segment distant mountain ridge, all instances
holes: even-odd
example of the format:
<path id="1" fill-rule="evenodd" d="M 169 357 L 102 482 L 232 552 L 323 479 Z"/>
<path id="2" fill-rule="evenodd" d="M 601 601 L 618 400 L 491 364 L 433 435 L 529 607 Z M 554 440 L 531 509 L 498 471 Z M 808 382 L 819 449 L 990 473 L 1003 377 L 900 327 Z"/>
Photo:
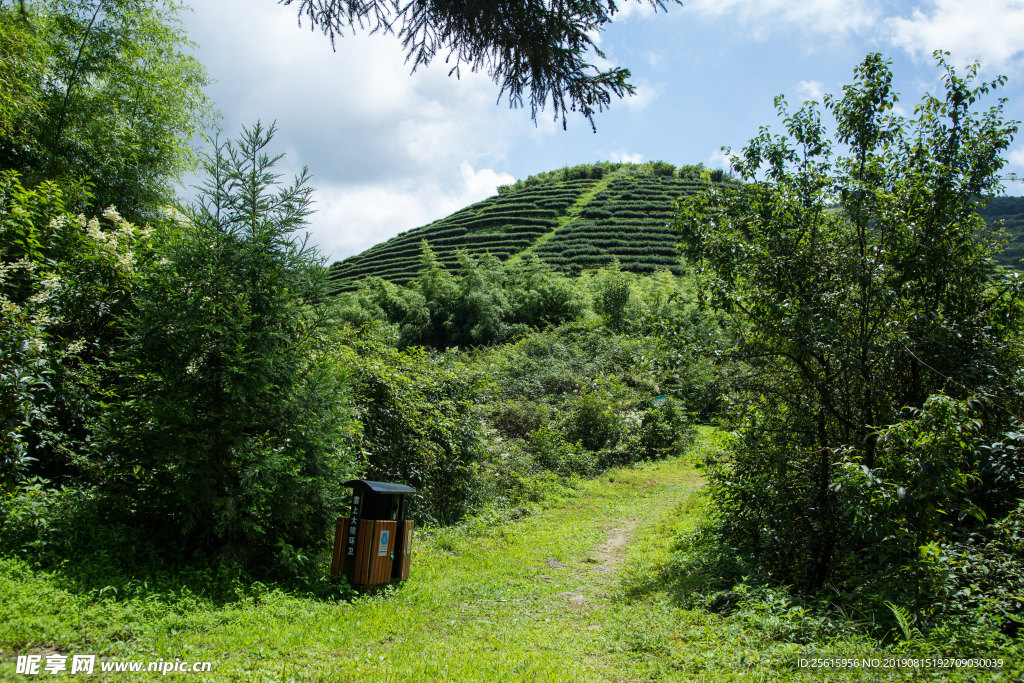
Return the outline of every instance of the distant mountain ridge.
<path id="1" fill-rule="evenodd" d="M 353 291 L 364 277 L 375 276 L 403 285 L 417 276 L 424 239 L 444 266 L 455 269 L 457 249 L 463 248 L 473 255 L 492 254 L 504 262 L 519 260 L 529 253 L 558 271 L 572 273 L 602 266 L 617 258 L 623 270 L 648 274 L 664 267 L 677 274 L 683 270 L 675 249 L 679 236 L 667 227 L 672 219 L 676 199 L 699 190 L 702 165 L 677 167 L 661 161 L 642 164 L 595 163 L 546 172 L 498 189 L 499 193 L 432 223 L 405 232 L 330 266 L 331 292 Z M 1024 248 L 1024 197 L 997 197 L 990 200 L 981 215 L 989 222 L 1002 219 L 1012 236 L 1011 244 L 997 259 L 1001 264 L 1020 269 Z M 728 183 L 738 182 L 715 170 L 711 180 Z"/>

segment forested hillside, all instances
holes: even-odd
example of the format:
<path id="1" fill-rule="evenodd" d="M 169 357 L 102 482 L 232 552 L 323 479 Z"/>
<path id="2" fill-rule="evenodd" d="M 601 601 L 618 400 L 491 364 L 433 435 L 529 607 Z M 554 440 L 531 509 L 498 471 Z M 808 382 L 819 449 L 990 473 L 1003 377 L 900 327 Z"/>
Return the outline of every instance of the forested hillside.
<path id="1" fill-rule="evenodd" d="M 460 210 L 445 219 L 405 232 L 364 252 L 334 264 L 329 272 L 334 292 L 354 290 L 361 277 L 376 276 L 401 285 L 415 278 L 424 241 L 431 247 L 441 264 L 451 269 L 457 266 L 456 250 L 463 249 L 472 255 L 490 254 L 503 261 L 533 254 L 555 271 L 574 274 L 618 261 L 624 271 L 649 274 L 663 267 L 678 275 L 682 271 L 675 247 L 679 238 L 668 228 L 676 200 L 699 189 L 702 166 L 685 166 L 678 169 L 668 163 L 622 164 L 607 162 L 566 168 L 537 175 L 499 189 L 499 194 Z M 718 171 L 711 173 L 716 182 L 735 182 Z"/>

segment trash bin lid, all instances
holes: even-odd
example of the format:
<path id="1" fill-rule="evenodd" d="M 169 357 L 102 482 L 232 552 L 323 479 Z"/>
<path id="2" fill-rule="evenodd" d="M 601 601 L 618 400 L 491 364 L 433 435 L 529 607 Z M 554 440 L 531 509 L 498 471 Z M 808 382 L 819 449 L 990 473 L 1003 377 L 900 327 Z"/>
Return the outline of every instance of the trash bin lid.
<path id="1" fill-rule="evenodd" d="M 417 490 L 405 485 L 385 482 L 381 482 L 362 480 L 351 480 L 344 483 L 343 486 L 350 487 L 356 490 L 365 490 L 381 493 L 416 493 Z"/>

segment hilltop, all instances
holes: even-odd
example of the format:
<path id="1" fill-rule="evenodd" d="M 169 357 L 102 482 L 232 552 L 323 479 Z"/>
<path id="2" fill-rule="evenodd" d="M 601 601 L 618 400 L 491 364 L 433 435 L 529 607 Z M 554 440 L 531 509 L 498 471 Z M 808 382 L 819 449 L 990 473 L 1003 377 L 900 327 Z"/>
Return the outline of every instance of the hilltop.
<path id="1" fill-rule="evenodd" d="M 557 271 L 576 274 L 585 269 L 603 266 L 618 258 L 623 270 L 645 274 L 664 267 L 677 274 L 682 271 L 675 248 L 678 238 L 668 227 L 676 199 L 699 189 L 702 165 L 677 168 L 665 162 L 622 164 L 604 162 L 565 168 L 532 176 L 515 184 L 499 187 L 499 193 L 430 224 L 404 232 L 364 252 L 333 264 L 330 272 L 334 292 L 353 290 L 361 278 L 374 275 L 402 285 L 414 278 L 419 267 L 422 242 L 426 239 L 442 264 L 454 267 L 457 249 L 464 248 L 471 254 L 489 253 L 504 261 L 513 261 L 531 253 Z M 717 170 L 711 176 L 717 182 L 737 182 Z"/>
<path id="2" fill-rule="evenodd" d="M 402 233 L 359 254 L 332 264 L 330 272 L 333 293 L 352 291 L 363 277 L 377 276 L 397 284 L 405 284 L 417 276 L 423 240 L 429 244 L 442 264 L 452 269 L 456 263 L 456 251 L 462 247 L 475 256 L 490 253 L 504 262 L 514 262 L 530 253 L 559 272 L 572 274 L 606 265 L 617 259 L 625 271 L 648 274 L 664 267 L 678 275 L 682 269 L 675 248 L 679 237 L 667 227 L 672 218 L 675 200 L 698 190 L 703 165 L 677 167 L 661 161 L 638 164 L 594 163 L 550 171 L 498 188 L 498 194 L 460 210 L 445 218 Z M 1024 253 L 1024 197 L 999 197 L 991 199 L 981 215 L 990 223 L 1001 220 L 1012 236 L 1010 245 L 997 259 L 1002 265 L 1017 268 Z M 711 172 L 713 182 L 738 183 L 720 170 Z"/>

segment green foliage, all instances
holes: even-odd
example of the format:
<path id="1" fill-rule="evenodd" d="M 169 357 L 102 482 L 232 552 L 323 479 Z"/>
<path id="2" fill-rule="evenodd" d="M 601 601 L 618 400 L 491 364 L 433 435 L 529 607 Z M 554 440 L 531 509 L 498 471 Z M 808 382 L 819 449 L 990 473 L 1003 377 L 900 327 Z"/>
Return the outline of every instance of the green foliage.
<path id="1" fill-rule="evenodd" d="M 24 122 L 40 115 L 42 108 L 41 98 L 42 92 L 41 84 L 44 78 L 45 46 L 38 33 L 27 24 L 26 17 L 12 8 L 0 7 L 0 139 L 9 140 L 13 143 L 24 143 L 32 140 L 24 129 Z"/>
<path id="2" fill-rule="evenodd" d="M 604 317 L 611 328 L 616 330 L 621 329 L 624 323 L 627 309 L 630 302 L 630 283 L 628 278 L 619 271 L 619 266 L 618 262 L 613 262 L 611 268 L 604 272 L 600 285 L 600 290 L 596 308 L 598 313 Z"/>
<path id="3" fill-rule="evenodd" d="M 677 174 L 679 179 L 690 182 L 700 182 L 702 176 L 705 171 L 705 168 L 703 164 L 697 164 L 695 165 L 684 165 L 679 167 Z"/>
<path id="4" fill-rule="evenodd" d="M 24 17 L 11 7 L 0 8 L 0 20 L 5 46 L 13 50 L 19 64 L 5 80 L 0 135 L 0 167 L 18 170 L 32 186 L 44 180 L 74 181 L 88 176 L 98 206 L 116 206 L 131 220 L 156 218 L 160 209 L 173 201 L 175 182 L 196 162 L 189 142 L 210 122 L 211 107 L 201 89 L 210 82 L 202 66 L 189 52 L 190 45 L 176 16 L 179 5 L 152 0 L 55 0 L 30 4 L 31 11 Z"/>
<path id="5" fill-rule="evenodd" d="M 594 164 L 585 164 L 544 172 L 529 176 L 524 180 L 518 180 L 514 184 L 498 186 L 499 195 L 506 195 L 528 189 L 572 181 L 595 180 L 601 179 L 607 174 L 620 168 L 621 164 L 606 162 L 598 162 Z"/>
<path id="6" fill-rule="evenodd" d="M 607 448 L 613 448 L 624 435 L 625 426 L 616 405 L 605 397 L 595 392 L 584 394 L 571 403 L 565 426 L 565 430 L 568 440 L 590 451 L 597 451 Z"/>
<path id="7" fill-rule="evenodd" d="M 539 465 L 562 476 L 591 476 L 599 471 L 599 462 L 596 454 L 579 442 L 570 443 L 562 432 L 547 422 L 529 434 L 528 439 L 529 449 Z"/>
<path id="8" fill-rule="evenodd" d="M 504 436 L 511 439 L 524 439 L 532 432 L 538 429 L 547 421 L 548 411 L 543 404 L 528 400 L 526 401 L 512 401 L 504 404 L 494 411 L 492 421 L 496 429 Z"/>
<path id="9" fill-rule="evenodd" d="M 998 191 L 1004 152 L 1017 128 L 1002 117 L 1002 103 L 981 112 L 974 105 L 1004 80 L 976 85 L 977 65 L 963 79 L 936 53 L 946 91 L 943 99 L 927 95 L 909 120 L 892 113 L 896 99 L 888 66 L 879 55 L 868 55 L 841 97 L 825 96 L 825 107 L 837 119 L 836 142 L 849 147 L 849 156 L 836 155 L 813 102 L 789 114 L 781 97 L 776 102 L 787 133 L 774 136 L 766 129 L 734 158 L 733 167 L 748 184 L 741 186 L 707 182 L 702 193 L 684 202 L 676 225 L 683 235 L 682 250 L 695 266 L 703 296 L 735 321 L 735 346 L 722 349 L 750 368 L 740 379 L 734 421 L 741 437 L 727 456 L 708 459 L 710 487 L 719 514 L 716 534 L 742 571 L 813 594 L 830 589 L 882 623 L 893 618 L 887 600 L 917 613 L 933 598 L 931 576 L 920 554 L 980 531 L 984 521 L 1001 518 L 1020 491 L 1020 484 L 982 473 L 999 470 L 1019 397 L 1014 381 L 1021 361 L 1016 341 L 1022 322 L 1018 279 L 996 269 L 991 253 L 1000 243 L 977 214 L 977 198 Z M 983 393 L 987 408 L 971 407 L 970 396 Z"/>
<path id="10" fill-rule="evenodd" d="M 668 163 L 663 161 L 650 161 L 651 171 L 654 176 L 674 177 L 676 173 L 676 169 L 674 165 Z"/>
<path id="11" fill-rule="evenodd" d="M 18 174 L 9 170 L 0 176 L 0 349 L 0 384 L 3 397 L 2 471 L 0 477 L 7 487 L 29 474 L 64 482 L 70 479 L 95 481 L 97 463 L 90 438 L 113 386 L 109 360 L 122 336 L 116 320 L 131 308 L 132 295 L 141 285 L 140 269 L 151 257 L 148 229 L 139 229 L 126 222 L 111 206 L 98 218 L 73 217 L 64 212 L 67 193 L 51 182 L 27 189 Z"/>
<path id="12" fill-rule="evenodd" d="M 837 477 L 835 487 L 859 540 L 873 548 L 871 561 L 882 567 L 900 564 L 902 558 L 914 558 L 922 546 L 947 538 L 969 517 L 981 522 L 985 521 L 985 512 L 971 497 L 980 493 L 978 438 L 982 423 L 968 401 L 959 401 L 937 394 L 929 398 L 921 410 L 907 408 L 907 418 L 878 431 L 878 449 L 873 468 L 865 466 L 862 455 L 853 453 L 839 465 L 842 474 Z"/>
<path id="13" fill-rule="evenodd" d="M 647 410 L 643 417 L 639 431 L 639 449 L 645 459 L 652 459 L 680 456 L 690 448 L 696 433 L 694 426 L 681 401 L 672 397 L 666 397 L 659 406 Z"/>
<path id="14" fill-rule="evenodd" d="M 534 257 L 527 257 L 516 267 L 508 270 L 506 279 L 511 319 L 515 324 L 527 326 L 534 329 L 545 329 L 581 319 L 587 314 L 589 306 L 586 295 L 567 278 L 554 273 L 546 264 Z"/>
<path id="15" fill-rule="evenodd" d="M 347 337 L 346 365 L 351 368 L 354 376 L 353 399 L 361 426 L 360 448 L 362 455 L 361 466 L 367 478 L 406 482 L 421 491 L 414 499 L 414 515 L 437 524 L 448 524 L 458 520 L 476 503 L 474 473 L 484 451 L 471 410 L 475 389 L 472 375 L 457 363 L 459 355 L 454 351 L 433 357 L 423 348 L 414 348 L 401 352 L 392 347 L 385 328 L 371 322 Z"/>
<path id="16" fill-rule="evenodd" d="M 293 233 L 304 225 L 311 199 L 305 172 L 283 188 L 272 168 L 280 158 L 265 154 L 274 131 L 256 124 L 235 143 L 219 144 L 205 162 L 207 178 L 198 202 L 161 234 L 160 260 L 147 275 L 146 287 L 136 298 L 137 312 L 126 321 L 130 337 L 121 356 L 122 385 L 119 404 L 106 420 L 103 447 L 111 454 L 104 486 L 125 496 L 124 507 L 137 511 L 138 522 L 162 534 L 172 543 L 266 571 L 286 571 L 291 549 L 318 546 L 341 505 L 338 483 L 353 472 L 352 456 L 344 448 L 350 433 L 345 397 L 347 376 L 322 307 L 324 271 L 315 252 Z"/>
<path id="17" fill-rule="evenodd" d="M 357 325 L 374 318 L 398 326 L 400 347 L 425 345 L 440 349 L 456 346 L 468 347 L 504 342 L 533 328 L 544 328 L 580 318 L 587 314 L 589 306 L 585 295 L 563 276 L 557 275 L 535 259 L 527 259 L 511 269 L 504 269 L 498 259 L 488 254 L 478 257 L 460 249 L 456 256 L 460 266 L 459 275 L 452 275 L 442 265 L 428 243 L 423 243 L 420 272 L 407 288 L 373 277 L 363 280 L 355 294 L 341 294 L 337 308 L 341 318 Z"/>

